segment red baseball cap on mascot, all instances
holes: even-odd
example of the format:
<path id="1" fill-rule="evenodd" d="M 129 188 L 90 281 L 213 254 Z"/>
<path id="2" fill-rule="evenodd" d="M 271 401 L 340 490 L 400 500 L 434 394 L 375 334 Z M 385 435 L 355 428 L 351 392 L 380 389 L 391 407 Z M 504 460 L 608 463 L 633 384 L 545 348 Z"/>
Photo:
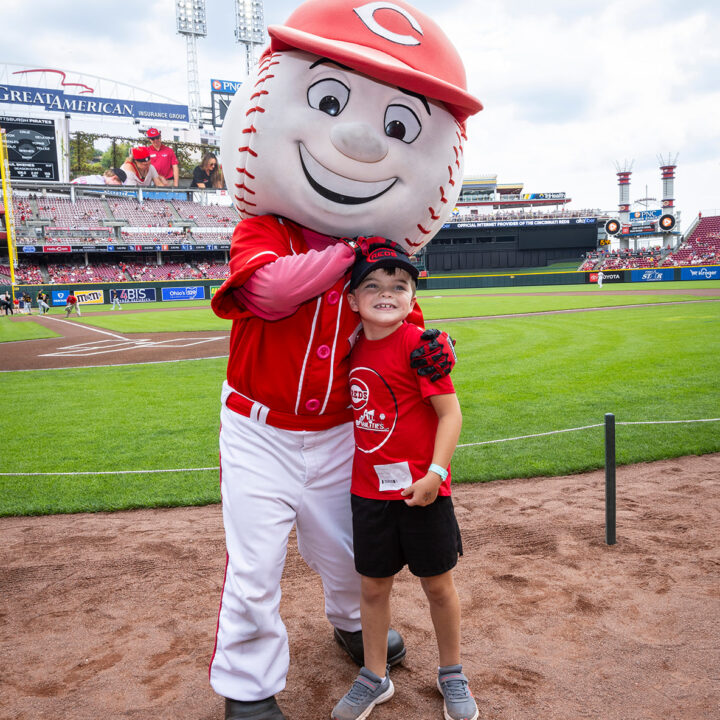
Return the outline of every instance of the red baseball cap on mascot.
<path id="1" fill-rule="evenodd" d="M 401 0 L 370 2 L 359 0 L 307 0 L 292 13 L 284 25 L 268 26 L 272 51 L 300 49 L 341 63 L 370 77 L 442 102 L 460 123 L 482 109 L 482 103 L 467 92 L 466 77 L 462 61 L 454 47 L 439 26 L 425 14 Z"/>

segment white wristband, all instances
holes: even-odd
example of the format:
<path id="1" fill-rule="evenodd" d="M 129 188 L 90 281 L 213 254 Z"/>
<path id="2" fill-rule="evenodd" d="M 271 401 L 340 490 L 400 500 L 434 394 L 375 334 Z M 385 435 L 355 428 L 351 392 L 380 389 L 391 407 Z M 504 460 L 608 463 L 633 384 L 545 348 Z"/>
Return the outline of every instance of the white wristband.
<path id="1" fill-rule="evenodd" d="M 434 463 L 429 466 L 428 472 L 434 472 L 440 477 L 443 482 L 447 479 L 448 474 L 448 470 Z"/>

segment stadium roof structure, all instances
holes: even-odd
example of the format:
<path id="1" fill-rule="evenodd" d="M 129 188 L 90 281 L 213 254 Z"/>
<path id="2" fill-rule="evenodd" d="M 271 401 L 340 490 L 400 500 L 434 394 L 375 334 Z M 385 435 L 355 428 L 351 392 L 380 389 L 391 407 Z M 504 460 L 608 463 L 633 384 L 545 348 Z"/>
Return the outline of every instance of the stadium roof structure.
<path id="1" fill-rule="evenodd" d="M 457 204 L 459 206 L 481 206 L 502 209 L 523 208 L 541 206 L 556 206 L 568 204 L 572 200 L 563 192 L 523 193 L 524 183 L 520 182 L 506 183 L 497 183 L 497 175 L 488 175 L 484 176 L 467 177 L 463 180 L 462 189 Z"/>
<path id="2" fill-rule="evenodd" d="M 0 63 L 0 82 L 17 85 L 53 89 L 62 89 L 77 95 L 93 95 L 140 101 L 151 101 L 173 103 L 181 103 L 179 100 L 120 81 L 71 70 L 52 69 L 41 66 L 32 66 L 9 63 Z"/>
<path id="3" fill-rule="evenodd" d="M 10 108 L 13 114 L 48 116 L 47 112 L 80 113 L 100 118 L 162 120 L 163 110 L 174 109 L 173 122 L 184 122 L 183 113 L 187 116 L 187 105 L 176 99 L 120 81 L 71 70 L 6 63 L 0 63 L 0 108 Z"/>

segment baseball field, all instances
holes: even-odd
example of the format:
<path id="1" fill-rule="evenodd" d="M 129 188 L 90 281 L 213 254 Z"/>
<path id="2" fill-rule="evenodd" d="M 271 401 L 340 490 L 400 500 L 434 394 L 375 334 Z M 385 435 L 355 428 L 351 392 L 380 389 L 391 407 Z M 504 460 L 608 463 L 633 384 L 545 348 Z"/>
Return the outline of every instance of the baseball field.
<path id="1" fill-rule="evenodd" d="M 459 358 L 453 377 L 464 413 L 463 433 L 453 461 L 456 508 L 466 544 L 457 579 L 465 618 L 465 668 L 486 718 L 709 718 L 720 703 L 716 672 L 720 659 L 717 539 L 720 523 L 720 281 L 699 282 L 423 292 L 419 299 L 428 325 L 445 329 L 456 339 Z M 219 395 L 227 357 L 229 324 L 214 317 L 207 303 L 165 305 L 83 306 L 80 319 L 53 308 L 49 316 L 0 317 L 0 377 L 3 432 L 0 448 L 1 611 L 0 652 L 7 661 L 0 718 L 160 717 L 221 718 L 221 705 L 207 685 L 206 667 L 211 651 L 224 562 L 218 469 Z M 293 656 L 288 688 L 279 699 L 291 719 L 324 718 L 355 674 L 333 643 L 322 613 L 322 589 L 293 548 L 288 559 L 283 601 Z M 415 582 L 401 573 L 393 619 L 409 643 L 408 659 L 397 672 L 397 700 L 374 711 L 378 717 L 440 718 L 442 704 L 422 672 L 432 668 L 431 625 Z M 603 417 L 612 412 L 617 421 L 618 544 L 603 544 Z M 318 671 L 325 677 L 321 688 L 310 685 Z"/>

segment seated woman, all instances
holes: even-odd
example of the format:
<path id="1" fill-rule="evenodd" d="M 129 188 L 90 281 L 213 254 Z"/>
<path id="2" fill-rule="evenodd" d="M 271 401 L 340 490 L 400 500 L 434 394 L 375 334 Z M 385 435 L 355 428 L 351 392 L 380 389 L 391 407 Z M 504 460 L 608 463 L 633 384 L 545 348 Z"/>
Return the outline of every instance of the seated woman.
<path id="1" fill-rule="evenodd" d="M 203 189 L 208 188 L 222 188 L 222 179 L 216 155 L 211 152 L 206 152 L 203 156 L 199 165 L 194 168 L 192 181 L 189 187 L 194 187 Z"/>

